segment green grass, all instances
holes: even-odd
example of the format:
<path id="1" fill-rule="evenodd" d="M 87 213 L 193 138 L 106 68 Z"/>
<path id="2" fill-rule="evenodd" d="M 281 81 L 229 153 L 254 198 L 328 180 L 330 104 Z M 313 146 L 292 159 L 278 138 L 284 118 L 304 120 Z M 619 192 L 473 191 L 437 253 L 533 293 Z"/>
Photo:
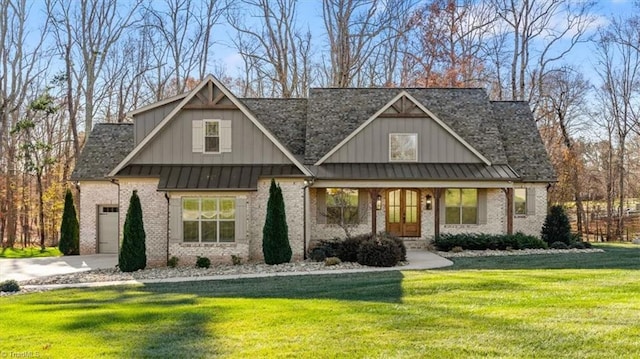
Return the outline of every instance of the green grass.
<path id="1" fill-rule="evenodd" d="M 39 247 L 29 247 L 24 249 L 18 248 L 5 248 L 0 250 L 0 258 L 23 258 L 46 257 L 52 257 L 61 256 L 62 254 L 57 247 L 46 247 L 44 251 Z"/>
<path id="2" fill-rule="evenodd" d="M 490 267 L 480 259 L 465 259 L 465 269 L 352 274 L 177 283 L 79 290 L 62 290 L 0 298 L 0 353 L 33 352 L 41 357 L 66 358 L 176 357 L 185 358 L 221 357 L 394 358 L 452 357 L 553 358 L 611 358 L 636 357 L 640 351 L 640 248 L 607 245 L 605 254 L 558 255 L 545 267 L 544 256 L 494 258 L 500 263 Z M 583 263 L 581 268 L 557 268 L 563 258 L 574 263 Z"/>

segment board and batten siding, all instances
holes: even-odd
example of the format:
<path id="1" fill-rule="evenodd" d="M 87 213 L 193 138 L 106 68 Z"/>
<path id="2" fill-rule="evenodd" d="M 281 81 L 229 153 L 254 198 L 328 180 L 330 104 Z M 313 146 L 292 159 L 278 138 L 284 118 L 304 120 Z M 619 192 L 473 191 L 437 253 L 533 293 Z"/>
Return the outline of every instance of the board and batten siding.
<path id="1" fill-rule="evenodd" d="M 326 160 L 326 163 L 384 163 L 389 162 L 389 133 L 418 133 L 418 162 L 425 163 L 478 163 L 483 162 L 454 137 L 433 120 L 429 118 L 377 118 Z"/>
<path id="2" fill-rule="evenodd" d="M 145 112 L 140 113 L 133 116 L 135 140 L 135 145 L 139 144 L 171 111 L 180 103 L 180 99 L 158 107 Z"/>
<path id="3" fill-rule="evenodd" d="M 291 162 L 282 151 L 239 110 L 183 110 L 149 143 L 131 163 L 136 164 L 218 164 L 222 165 L 229 164 L 290 164 Z M 206 154 L 193 151 L 193 122 L 205 119 L 230 121 L 232 138 L 231 143 L 231 151 L 217 154 Z"/>

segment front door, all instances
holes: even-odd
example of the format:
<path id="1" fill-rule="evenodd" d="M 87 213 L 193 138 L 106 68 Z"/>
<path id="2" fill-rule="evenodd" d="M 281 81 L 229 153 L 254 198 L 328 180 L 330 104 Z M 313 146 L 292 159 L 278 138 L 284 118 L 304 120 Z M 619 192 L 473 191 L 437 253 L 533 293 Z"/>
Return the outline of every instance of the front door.
<path id="1" fill-rule="evenodd" d="M 387 232 L 393 235 L 401 237 L 420 237 L 420 198 L 419 191 L 415 189 L 396 189 L 387 191 L 386 206 L 386 228 Z"/>

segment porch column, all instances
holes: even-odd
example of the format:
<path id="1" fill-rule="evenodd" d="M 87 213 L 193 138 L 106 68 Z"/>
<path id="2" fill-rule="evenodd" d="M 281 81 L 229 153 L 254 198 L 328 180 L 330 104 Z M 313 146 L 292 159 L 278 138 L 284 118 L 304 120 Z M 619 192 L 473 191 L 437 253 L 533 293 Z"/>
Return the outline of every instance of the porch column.
<path id="1" fill-rule="evenodd" d="M 505 194 L 506 199 L 507 203 L 506 207 L 507 229 L 507 234 L 510 234 L 509 235 L 513 234 L 513 200 L 514 192 L 513 188 L 502 188 L 502 189 Z"/>
<path id="2" fill-rule="evenodd" d="M 434 196 L 434 207 L 433 205 L 434 213 L 434 238 L 438 237 L 440 233 L 440 201 L 441 193 L 442 189 L 438 188 L 434 188 L 433 190 Z"/>
<path id="3" fill-rule="evenodd" d="M 377 198 L 381 190 L 377 189 L 369 189 L 369 191 L 371 199 L 371 209 L 372 221 L 371 219 L 372 227 L 372 232 L 371 230 L 372 235 L 375 235 L 377 231 L 376 232 L 377 226 L 377 209 L 376 204 L 377 206 Z"/>

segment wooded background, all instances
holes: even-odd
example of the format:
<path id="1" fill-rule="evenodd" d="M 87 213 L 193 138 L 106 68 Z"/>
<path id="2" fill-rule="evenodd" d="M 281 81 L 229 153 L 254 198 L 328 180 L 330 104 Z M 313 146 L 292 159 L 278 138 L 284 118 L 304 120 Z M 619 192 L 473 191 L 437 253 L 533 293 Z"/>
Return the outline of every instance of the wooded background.
<path id="1" fill-rule="evenodd" d="M 530 103 L 542 137 L 558 175 L 559 182 L 550 188 L 549 203 L 566 203 L 574 212 L 576 231 L 583 232 L 595 221 L 602 240 L 620 239 L 629 234 L 627 207 L 634 209 L 639 188 L 640 50 L 640 4 L 627 14 L 606 16 L 597 12 L 598 2 L 566 0 L 429 0 L 334 0 L 297 2 L 292 0 L 193 1 L 189 0 L 41 0 L 0 0 L 0 237 L 4 245 L 57 242 L 64 192 L 77 156 L 93 123 L 127 121 L 127 111 L 189 90 L 211 72 L 240 97 L 304 97 L 310 87 L 484 87 L 492 100 L 522 100 Z M 223 48 L 236 54 L 238 67 L 228 68 L 219 55 Z"/>

